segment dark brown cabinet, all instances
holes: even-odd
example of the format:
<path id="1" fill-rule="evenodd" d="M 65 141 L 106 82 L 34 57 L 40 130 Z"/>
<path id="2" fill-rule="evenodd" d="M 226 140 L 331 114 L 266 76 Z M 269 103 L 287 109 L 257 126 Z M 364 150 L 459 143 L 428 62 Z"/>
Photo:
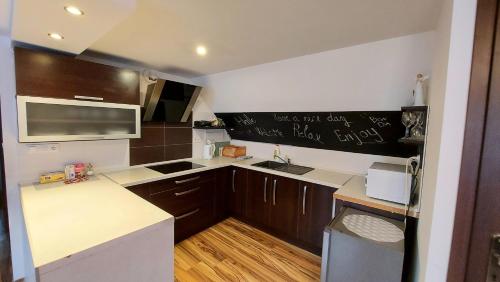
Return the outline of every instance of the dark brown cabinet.
<path id="1" fill-rule="evenodd" d="M 216 217 L 215 202 L 215 189 L 216 179 L 214 170 L 202 173 L 192 174 L 179 177 L 128 187 L 129 190 L 169 213 L 175 217 L 175 228 L 174 230 L 175 242 L 179 242 L 188 237 L 210 226 L 214 223 Z"/>
<path id="2" fill-rule="evenodd" d="M 246 199 L 247 185 L 247 170 L 242 168 L 234 167 L 230 167 L 230 182 L 227 188 L 228 198 L 227 196 L 228 204 L 228 210 L 230 214 L 235 216 L 241 218 L 245 216 L 246 207 L 245 203 Z"/>
<path id="3" fill-rule="evenodd" d="M 230 177 L 231 169 L 227 167 L 216 169 L 215 200 L 215 221 L 217 222 L 226 219 L 229 215 L 228 203 L 229 197 L 228 195 L 229 193 Z"/>
<path id="4" fill-rule="evenodd" d="M 298 217 L 299 181 L 293 179 L 255 171 L 248 171 L 248 179 L 246 213 L 248 221 L 255 225 L 263 227 L 287 238 L 295 239 L 297 237 Z"/>
<path id="5" fill-rule="evenodd" d="M 270 198 L 269 227 L 277 233 L 288 237 L 295 238 L 297 235 L 297 219 L 299 192 L 299 181 L 289 178 L 277 176 L 273 176 L 270 189 Z"/>
<path id="6" fill-rule="evenodd" d="M 32 96 L 67 99 L 73 99 L 92 100 L 113 103 L 140 105 L 139 89 L 139 74 L 134 71 L 77 59 L 72 56 L 50 52 L 32 50 L 16 47 L 15 52 L 16 90 L 18 95 L 25 96 Z"/>
<path id="7" fill-rule="evenodd" d="M 319 253 L 321 250 L 323 238 L 323 233 L 324 227 L 332 220 L 333 194 L 336 189 L 334 188 L 306 182 L 300 182 L 299 189 L 299 200 L 298 233 L 298 239 L 309 245 L 315 252 Z"/>
<path id="8" fill-rule="evenodd" d="M 251 171 L 251 169 L 248 173 L 247 191 L 246 210 L 246 216 L 251 222 L 255 224 L 264 226 L 268 226 L 269 222 L 270 197 L 271 193 L 270 189 L 272 180 L 272 176 L 268 174 L 256 171 Z"/>
<path id="9" fill-rule="evenodd" d="M 317 254 L 321 253 L 323 230 L 332 218 L 333 196 L 335 188 L 314 184 L 272 174 L 236 167 L 226 167 L 215 170 L 129 187 L 128 189 L 175 216 L 175 241 L 178 242 L 228 217 L 233 216 L 299 246 L 307 249 Z"/>

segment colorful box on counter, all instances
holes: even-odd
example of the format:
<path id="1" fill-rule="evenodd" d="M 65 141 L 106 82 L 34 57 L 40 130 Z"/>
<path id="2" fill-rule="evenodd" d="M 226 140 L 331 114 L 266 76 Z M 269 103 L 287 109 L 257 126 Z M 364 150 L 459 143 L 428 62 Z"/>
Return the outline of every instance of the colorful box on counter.
<path id="1" fill-rule="evenodd" d="M 41 175 L 40 178 L 40 183 L 42 184 L 55 182 L 59 181 L 63 181 L 65 178 L 65 173 L 60 171 L 56 172 L 53 172 Z"/>

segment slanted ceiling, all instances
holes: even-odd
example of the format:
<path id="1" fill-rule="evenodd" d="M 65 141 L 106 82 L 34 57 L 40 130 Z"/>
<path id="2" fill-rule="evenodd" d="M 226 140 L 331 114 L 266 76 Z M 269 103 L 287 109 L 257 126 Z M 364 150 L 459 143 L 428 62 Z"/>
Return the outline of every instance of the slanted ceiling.
<path id="1" fill-rule="evenodd" d="M 66 1 L 15 0 L 13 35 L 16 40 L 77 53 L 87 50 L 86 55 L 107 56 L 177 75 L 192 77 L 220 72 L 359 44 L 426 31 L 434 29 L 441 5 L 441 0 L 422 0 L 418 1 L 384 0 L 371 1 L 361 0 L 317 0 L 313 1 L 291 0 L 137 0 L 134 6 L 131 1 L 73 1 L 75 6 L 80 4 L 86 15 L 76 20 L 61 12 Z M 66 38 L 61 42 L 48 41 L 46 34 L 51 30 L 61 30 Z M 194 54 L 197 45 L 207 46 L 208 54 L 202 58 Z"/>

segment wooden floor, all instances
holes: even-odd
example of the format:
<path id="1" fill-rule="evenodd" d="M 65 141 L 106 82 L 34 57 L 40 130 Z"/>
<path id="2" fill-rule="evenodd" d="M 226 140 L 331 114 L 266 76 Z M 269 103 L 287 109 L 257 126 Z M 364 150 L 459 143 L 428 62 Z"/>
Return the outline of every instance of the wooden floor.
<path id="1" fill-rule="evenodd" d="M 234 219 L 230 218 L 208 229 L 185 240 L 175 246 L 175 281 L 320 281 L 320 257 L 298 248 Z"/>

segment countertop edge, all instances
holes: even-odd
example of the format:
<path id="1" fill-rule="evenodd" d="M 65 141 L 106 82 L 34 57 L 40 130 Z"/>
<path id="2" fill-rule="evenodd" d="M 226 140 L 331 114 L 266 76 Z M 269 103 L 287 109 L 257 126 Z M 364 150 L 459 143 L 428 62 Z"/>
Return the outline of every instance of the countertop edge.
<path id="1" fill-rule="evenodd" d="M 183 171 L 164 175 L 157 177 L 130 182 L 123 183 L 117 182 L 111 176 L 107 175 L 114 173 L 112 172 L 102 174 L 112 181 L 124 187 L 128 187 L 163 180 L 181 176 L 193 174 L 225 167 L 233 166 L 252 170 L 289 178 L 335 188 L 340 188 L 348 182 L 354 175 L 339 172 L 323 170 L 324 169 L 314 169 L 317 171 L 322 171 L 322 172 L 348 176 L 347 180 L 341 184 L 333 183 L 312 178 L 302 175 L 295 175 L 290 173 L 286 173 L 264 168 L 257 167 L 250 164 L 239 163 L 237 159 L 233 162 L 211 165 L 200 168 Z M 136 167 L 131 167 L 128 169 L 147 168 L 146 166 L 138 166 Z M 190 161 L 199 164 L 203 164 L 192 158 Z"/>
<path id="2" fill-rule="evenodd" d="M 401 215 L 406 215 L 405 205 L 401 204 L 394 203 L 382 200 L 368 197 L 365 192 L 363 197 L 356 197 L 356 195 L 345 195 L 349 193 L 344 190 L 354 189 L 347 185 L 357 185 L 352 183 L 350 184 L 349 182 L 359 180 L 365 177 L 361 176 L 353 176 L 350 180 L 345 183 L 344 186 L 333 194 L 334 198 L 339 200 L 353 203 L 368 207 L 385 211 Z M 407 215 L 414 218 L 419 218 L 420 211 L 416 211 L 414 207 L 410 207 Z M 360 189 L 366 189 L 365 187 Z M 364 180 L 361 182 L 364 183 Z"/>

